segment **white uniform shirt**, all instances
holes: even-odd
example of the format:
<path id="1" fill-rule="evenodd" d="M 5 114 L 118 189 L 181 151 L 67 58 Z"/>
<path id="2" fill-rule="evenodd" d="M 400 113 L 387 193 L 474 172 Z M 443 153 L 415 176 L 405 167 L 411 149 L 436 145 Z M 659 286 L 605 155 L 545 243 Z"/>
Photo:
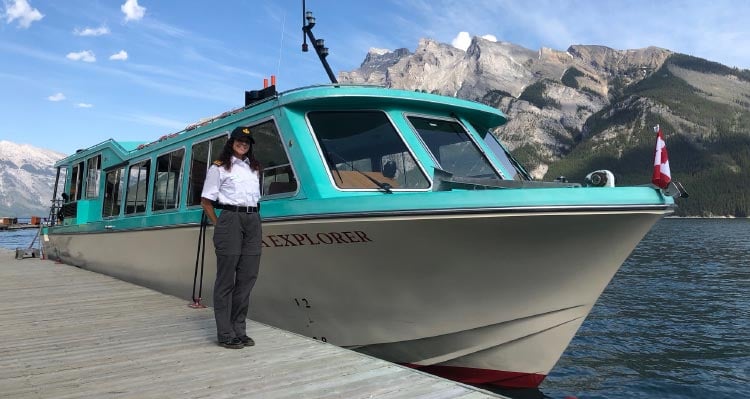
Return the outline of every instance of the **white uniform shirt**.
<path id="1" fill-rule="evenodd" d="M 231 156 L 232 167 L 229 172 L 223 166 L 211 165 L 207 173 L 201 196 L 210 200 L 218 202 L 225 205 L 246 206 L 256 207 L 260 199 L 259 178 L 258 171 L 253 171 L 247 161 Z"/>

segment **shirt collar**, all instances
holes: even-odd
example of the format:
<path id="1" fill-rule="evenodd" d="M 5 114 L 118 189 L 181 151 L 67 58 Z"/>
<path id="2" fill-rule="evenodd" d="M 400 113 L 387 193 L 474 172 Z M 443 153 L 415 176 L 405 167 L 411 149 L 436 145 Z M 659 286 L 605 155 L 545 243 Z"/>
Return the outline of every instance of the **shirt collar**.
<path id="1" fill-rule="evenodd" d="M 231 158 L 232 164 L 239 163 L 248 163 L 248 158 L 246 157 L 242 159 L 237 158 L 236 156 L 232 155 Z"/>

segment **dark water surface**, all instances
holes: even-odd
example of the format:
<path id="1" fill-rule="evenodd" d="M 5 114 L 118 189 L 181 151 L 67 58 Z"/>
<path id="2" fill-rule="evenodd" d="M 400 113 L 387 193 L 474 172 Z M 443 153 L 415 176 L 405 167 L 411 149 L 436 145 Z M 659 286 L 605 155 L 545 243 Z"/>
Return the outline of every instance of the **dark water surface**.
<path id="1" fill-rule="evenodd" d="M 562 398 L 574 396 L 580 399 L 609 398 L 750 398 L 750 219 L 665 219 L 658 223 L 639 245 L 610 283 L 557 365 L 538 390 L 506 391 L 501 393 L 516 398 Z M 0 247 L 11 249 L 28 246 L 36 233 L 34 229 L 13 231 L 0 231 Z"/>

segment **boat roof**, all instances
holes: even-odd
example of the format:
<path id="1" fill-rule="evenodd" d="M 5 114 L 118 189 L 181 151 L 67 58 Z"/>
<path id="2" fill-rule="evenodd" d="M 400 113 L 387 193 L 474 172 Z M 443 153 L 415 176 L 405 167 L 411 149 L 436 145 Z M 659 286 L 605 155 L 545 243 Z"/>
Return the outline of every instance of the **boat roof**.
<path id="1" fill-rule="evenodd" d="M 507 120 L 507 116 L 500 110 L 481 103 L 458 98 L 422 92 L 363 85 L 343 85 L 337 84 L 305 87 L 284 92 L 279 95 L 279 104 L 283 106 L 303 105 L 308 106 L 320 101 L 325 101 L 325 105 L 345 104 L 349 106 L 392 105 L 429 107 L 431 109 L 439 111 L 451 111 L 470 119 L 484 130 L 504 124 Z"/>
<path id="2" fill-rule="evenodd" d="M 107 140 L 88 148 L 80 150 L 56 163 L 55 167 L 68 164 L 72 161 L 80 159 L 104 148 L 112 148 L 123 160 L 132 157 L 136 151 L 152 149 L 152 145 L 187 134 L 199 134 L 212 129 L 218 124 L 231 123 L 236 119 L 277 107 L 320 109 L 340 106 L 348 108 L 356 107 L 369 108 L 420 108 L 436 112 L 449 112 L 468 119 L 478 131 L 483 132 L 507 122 L 507 117 L 502 111 L 481 103 L 452 97 L 418 91 L 394 89 L 371 85 L 329 84 L 297 88 L 270 96 L 247 105 L 189 125 L 181 131 L 163 136 L 152 142 Z M 238 114 L 243 114 L 223 123 L 219 121 Z"/>

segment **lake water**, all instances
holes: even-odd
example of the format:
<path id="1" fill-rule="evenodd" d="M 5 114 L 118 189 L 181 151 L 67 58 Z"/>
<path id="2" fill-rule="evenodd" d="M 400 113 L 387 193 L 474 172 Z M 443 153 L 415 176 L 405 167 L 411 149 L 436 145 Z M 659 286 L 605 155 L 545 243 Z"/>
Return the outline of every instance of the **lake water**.
<path id="1" fill-rule="evenodd" d="M 637 247 L 606 289 L 559 362 L 538 390 L 518 392 L 506 391 L 501 393 L 516 398 L 562 398 L 573 396 L 580 398 L 750 398 L 750 219 L 665 219 L 658 223 Z"/>
<path id="2" fill-rule="evenodd" d="M 555 368 L 538 390 L 502 391 L 505 395 L 515 398 L 562 398 L 574 396 L 580 399 L 615 398 L 750 398 L 750 219 L 665 219 L 658 223 L 639 245 L 608 286 Z M 0 231 L 0 247 L 11 249 L 28 246 L 36 233 L 35 229 L 12 231 Z"/>
<path id="3" fill-rule="evenodd" d="M 39 229 L 34 228 L 32 229 L 2 230 L 0 230 L 0 248 L 2 248 L 14 250 L 19 247 L 28 248 L 32 241 L 34 240 L 33 248 L 39 248 L 39 242 L 38 237 L 35 241 L 35 237 Z"/>

